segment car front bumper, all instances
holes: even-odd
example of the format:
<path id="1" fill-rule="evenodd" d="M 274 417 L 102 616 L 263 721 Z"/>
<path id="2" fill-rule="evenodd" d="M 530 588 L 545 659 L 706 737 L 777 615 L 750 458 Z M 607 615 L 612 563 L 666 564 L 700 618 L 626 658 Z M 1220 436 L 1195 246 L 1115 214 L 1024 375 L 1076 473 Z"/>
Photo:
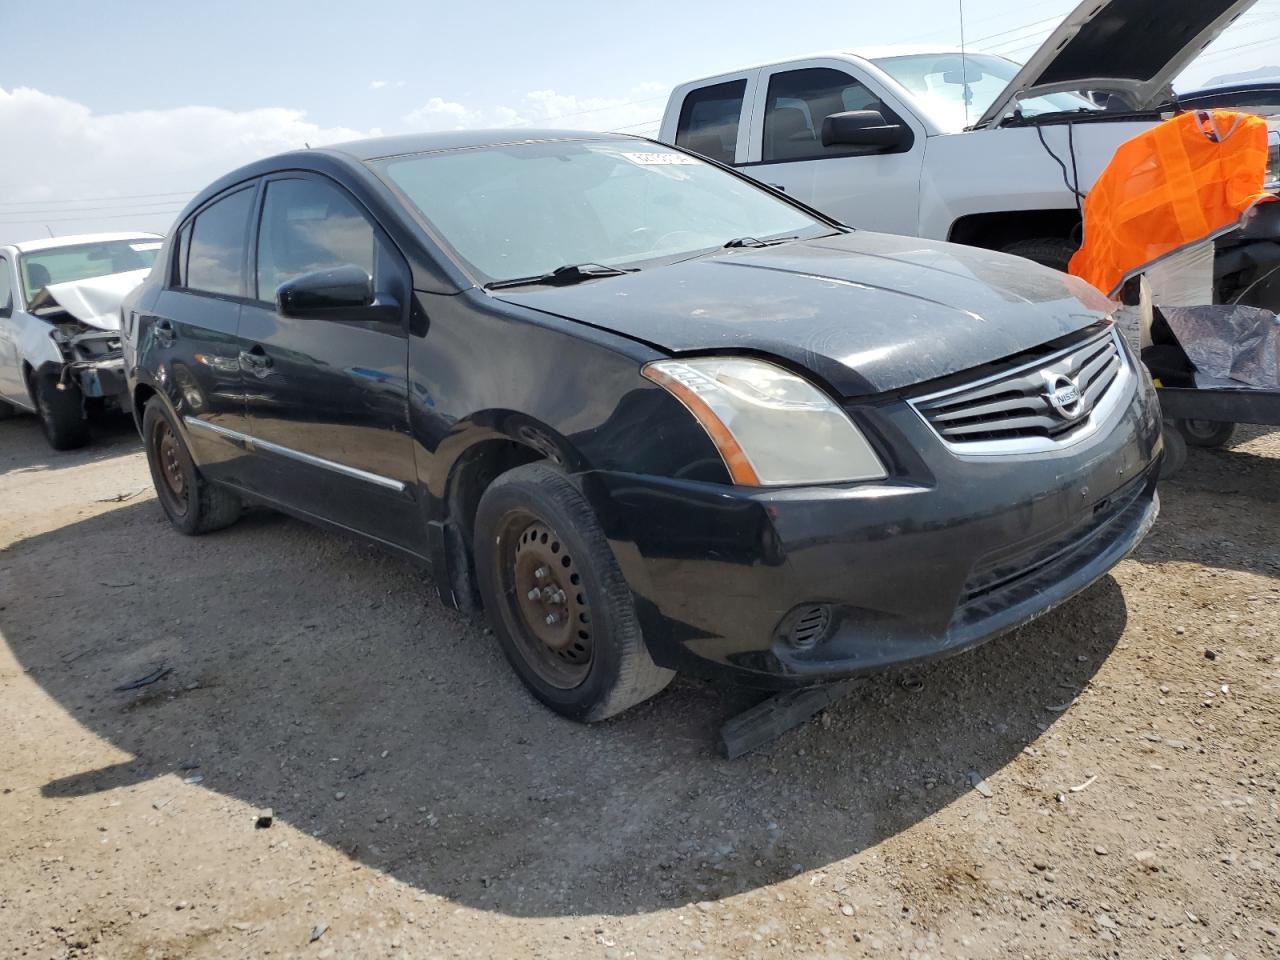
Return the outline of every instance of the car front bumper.
<path id="1" fill-rule="evenodd" d="M 905 403 L 887 405 L 869 413 L 877 431 L 913 453 L 886 483 L 763 491 L 602 472 L 583 474 L 582 483 L 632 589 L 646 642 L 657 663 L 688 674 L 778 687 L 806 685 L 961 652 L 1036 618 L 1093 584 L 1139 544 L 1158 514 L 1156 480 L 1162 454 L 1158 405 L 1144 378 L 1130 403 L 1091 438 L 1047 454 L 972 458 L 954 454 Z M 823 611 L 818 639 L 804 633 L 819 607 Z"/>

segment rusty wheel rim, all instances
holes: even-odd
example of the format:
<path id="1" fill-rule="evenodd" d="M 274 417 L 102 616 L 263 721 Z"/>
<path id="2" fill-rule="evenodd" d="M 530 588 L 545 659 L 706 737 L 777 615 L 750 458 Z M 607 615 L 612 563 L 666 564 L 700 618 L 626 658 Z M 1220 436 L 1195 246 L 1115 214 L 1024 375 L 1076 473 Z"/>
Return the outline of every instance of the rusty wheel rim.
<path id="1" fill-rule="evenodd" d="M 588 600 L 577 559 L 552 526 L 530 516 L 520 515 L 508 525 L 502 553 L 507 596 L 516 630 L 516 642 L 523 658 L 542 680 L 559 689 L 571 689 L 580 685 L 590 672 L 593 656 L 592 627 Z"/>
<path id="2" fill-rule="evenodd" d="M 189 489 L 185 473 L 182 468 L 181 451 L 178 440 L 168 423 L 162 421 L 157 425 L 154 435 L 154 447 L 155 457 L 168 499 L 179 512 L 185 512 L 188 501 Z"/>

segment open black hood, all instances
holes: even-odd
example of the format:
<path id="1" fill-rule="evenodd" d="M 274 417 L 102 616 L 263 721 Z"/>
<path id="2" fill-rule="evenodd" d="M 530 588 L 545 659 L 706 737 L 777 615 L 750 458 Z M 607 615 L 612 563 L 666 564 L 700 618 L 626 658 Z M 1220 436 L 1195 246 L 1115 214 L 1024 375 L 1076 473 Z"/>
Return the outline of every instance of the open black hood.
<path id="1" fill-rule="evenodd" d="M 843 396 L 867 395 L 904 388 L 1018 354 L 1098 322 L 1106 301 L 1083 281 L 1012 256 L 959 245 L 858 231 L 853 233 L 759 249 L 735 250 L 568 287 L 526 287 L 493 294 L 503 300 L 622 334 L 669 353 L 748 352 L 779 357 L 807 369 Z"/>
<path id="2" fill-rule="evenodd" d="M 1255 4 L 1257 0 L 1085 0 L 1060 24 L 975 125 L 981 127 L 996 123 L 1012 109 L 1017 99 L 1053 92 L 1091 90 L 1122 94 L 1138 109 L 1154 108 L 1167 99 L 1172 80 L 1235 20 Z"/>

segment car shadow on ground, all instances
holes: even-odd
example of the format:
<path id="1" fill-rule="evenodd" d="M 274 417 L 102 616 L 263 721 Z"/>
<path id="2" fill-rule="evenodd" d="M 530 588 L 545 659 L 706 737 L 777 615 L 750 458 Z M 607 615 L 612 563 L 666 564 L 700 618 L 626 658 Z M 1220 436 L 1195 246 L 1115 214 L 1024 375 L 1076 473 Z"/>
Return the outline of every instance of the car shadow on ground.
<path id="1" fill-rule="evenodd" d="M 0 421 L 0 477 L 11 472 L 66 469 L 113 458 L 135 452 L 141 445 L 132 417 L 118 413 L 93 415 L 90 419 L 91 441 L 87 446 L 71 451 L 54 451 L 44 439 L 39 420 L 35 416 L 20 414 Z"/>
<path id="2" fill-rule="evenodd" d="M 1180 561 L 1280 578 L 1280 545 L 1273 532 L 1280 528 L 1280 459 L 1241 448 L 1260 438 L 1269 440 L 1274 427 L 1240 426 L 1234 446 L 1218 449 L 1190 448 L 1185 466 L 1172 479 L 1161 482 L 1162 518 L 1136 555 L 1144 563 Z"/>
<path id="3" fill-rule="evenodd" d="M 685 680 L 613 721 L 587 728 L 554 717 L 523 692 L 481 622 L 440 607 L 414 565 L 264 510 L 221 533 L 193 540 L 171 530 L 148 499 L 21 541 L 0 552 L 0 630 L 25 671 L 72 717 L 134 758 L 102 769 L 73 770 L 42 787 L 45 797 L 84 797 L 197 767 L 206 788 L 260 807 L 359 861 L 455 902 L 518 916 L 643 912 L 750 891 L 804 870 L 825 867 L 892 836 L 956 800 L 980 804 L 976 816 L 996 816 L 1002 800 L 972 793 L 972 778 L 991 776 L 1037 739 L 1087 686 L 1124 631 L 1128 611 L 1117 584 L 1109 578 L 1039 621 L 968 655 L 871 680 L 826 715 L 738 762 L 720 761 L 713 752 L 717 725 L 753 701 L 752 695 Z M 114 689 L 165 667 L 171 670 L 153 683 L 127 692 Z M 109 569 L 66 557 L 93 557 L 103 550 L 114 556 Z M 44 571 L 63 560 L 56 585 Z M 1065 785 L 1044 785 L 1044 803 Z M 251 810 L 242 828 L 253 835 Z"/>

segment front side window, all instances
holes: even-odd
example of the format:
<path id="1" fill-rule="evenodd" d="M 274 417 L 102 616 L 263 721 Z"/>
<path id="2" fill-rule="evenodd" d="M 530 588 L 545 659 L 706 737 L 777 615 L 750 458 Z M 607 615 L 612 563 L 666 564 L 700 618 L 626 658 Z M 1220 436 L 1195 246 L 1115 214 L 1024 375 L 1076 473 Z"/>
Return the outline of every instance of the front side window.
<path id="1" fill-rule="evenodd" d="M 8 260 L 0 256 L 0 316 L 11 316 L 13 307 L 12 298 L 12 286 L 10 277 Z"/>
<path id="2" fill-rule="evenodd" d="M 51 284 L 80 281 L 116 273 L 151 268 L 162 242 L 157 238 L 140 238 L 98 242 L 57 247 L 23 254 L 19 257 L 20 274 L 28 307 L 45 287 Z"/>
<path id="3" fill-rule="evenodd" d="M 359 266 L 372 277 L 374 273 L 375 236 L 373 227 L 351 198 L 335 186 L 315 179 L 287 179 L 268 182 L 259 233 L 256 278 L 258 299 L 273 300 L 277 289 L 284 282 L 302 274 L 349 265 Z"/>
<path id="4" fill-rule="evenodd" d="M 819 158 L 824 156 L 879 152 L 879 149 L 844 145 L 824 146 L 822 140 L 823 120 L 830 115 L 850 111 L 877 110 L 890 122 L 896 121 L 896 116 L 880 99 L 861 83 L 842 71 L 828 68 L 810 68 L 777 73 L 770 78 L 764 124 L 763 158 L 764 162 Z"/>
<path id="5" fill-rule="evenodd" d="M 229 296 L 244 296 L 243 274 L 249 219 L 254 197 L 254 188 L 246 188 L 226 196 L 201 210 L 195 217 L 192 227 L 183 286 L 193 291 Z"/>
<path id="6" fill-rule="evenodd" d="M 414 204 L 461 261 L 484 281 L 520 278 L 548 272 L 565 265 L 644 266 L 647 261 L 685 257 L 720 248 L 729 240 L 748 238 L 761 242 L 784 237 L 810 237 L 832 233 L 834 228 L 751 183 L 692 156 L 647 141 L 619 139 L 512 144 L 387 159 L 370 163 Z"/>
<path id="7" fill-rule="evenodd" d="M 725 164 L 734 164 L 739 126 L 746 88 L 746 79 L 712 85 L 693 91 L 686 98 L 682 106 L 676 133 L 676 144 L 697 154 Z"/>

